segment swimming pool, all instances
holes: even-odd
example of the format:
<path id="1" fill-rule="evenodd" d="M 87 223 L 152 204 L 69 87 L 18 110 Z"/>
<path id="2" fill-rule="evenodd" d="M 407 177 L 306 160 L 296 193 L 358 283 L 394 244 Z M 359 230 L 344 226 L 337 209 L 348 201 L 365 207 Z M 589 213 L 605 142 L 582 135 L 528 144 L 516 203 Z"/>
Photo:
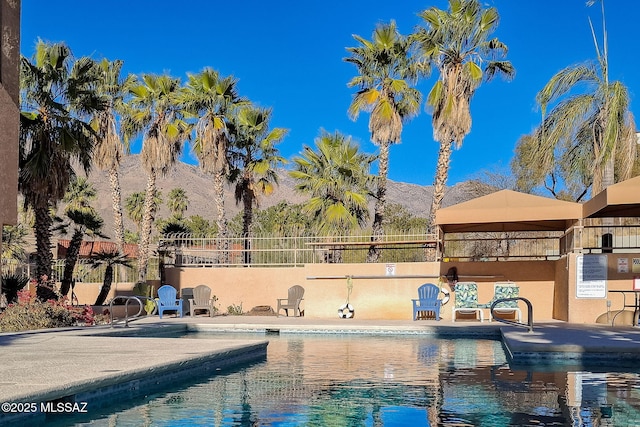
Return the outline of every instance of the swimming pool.
<path id="1" fill-rule="evenodd" d="M 162 392 L 132 401 L 120 402 L 91 414 L 91 419 L 84 418 L 48 420 L 47 425 L 134 426 L 325 426 L 433 426 L 438 425 L 509 426 L 542 425 L 611 426 L 640 425 L 640 374 L 636 372 L 619 372 L 613 367 L 574 371 L 567 367 L 536 369 L 510 369 L 500 340 L 440 339 L 430 336 L 356 336 L 287 334 L 267 336 L 270 342 L 266 361 L 192 382 L 178 385 Z M 200 333 L 190 334 L 188 338 L 215 339 L 221 335 Z M 243 339 L 254 336 L 261 341 L 265 336 L 240 334 Z"/>

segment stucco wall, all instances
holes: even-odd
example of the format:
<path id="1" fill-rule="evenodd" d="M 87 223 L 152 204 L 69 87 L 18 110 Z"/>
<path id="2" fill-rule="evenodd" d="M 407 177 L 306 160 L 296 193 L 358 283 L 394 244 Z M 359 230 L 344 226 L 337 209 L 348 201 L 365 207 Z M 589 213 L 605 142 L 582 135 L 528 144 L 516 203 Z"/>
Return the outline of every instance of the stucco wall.
<path id="1" fill-rule="evenodd" d="M 442 263 L 441 270 L 443 275 L 451 266 L 457 266 L 459 281 L 475 281 L 478 285 L 479 303 L 487 303 L 492 299 L 495 282 L 506 281 L 514 281 L 520 288 L 519 295 L 530 300 L 533 306 L 533 316 L 535 322 L 553 319 L 555 271 L 556 261 L 499 261 L 497 262 L 458 262 Z M 523 321 L 526 321 L 527 309 L 525 302 L 520 302 L 518 306 L 522 309 Z M 488 318 L 488 310 L 484 313 Z"/>
<path id="2" fill-rule="evenodd" d="M 576 298 L 576 253 L 569 256 L 556 261 L 465 262 L 435 263 L 395 263 L 395 276 L 386 276 L 386 264 L 312 264 L 293 268 L 167 268 L 167 282 L 179 290 L 203 284 L 210 286 L 214 295 L 218 298 L 218 307 L 223 314 L 230 305 L 241 306 L 245 312 L 256 306 L 270 306 L 276 309 L 278 298 L 285 298 L 289 287 L 297 283 L 305 288 L 303 307 L 308 318 L 336 318 L 338 310 L 347 300 L 347 276 L 354 276 L 352 292 L 349 298 L 358 319 L 393 320 L 408 320 L 412 318 L 411 298 L 416 298 L 417 287 L 426 282 L 437 283 L 437 277 L 445 274 L 450 267 L 456 266 L 461 281 L 474 281 L 478 283 L 480 304 L 491 301 L 495 282 L 511 280 L 520 287 L 520 295 L 531 301 L 535 323 L 556 319 L 576 323 L 595 323 L 598 316 L 607 311 L 607 300 L 611 300 L 611 311 L 620 310 L 623 303 L 621 294 L 607 293 L 605 298 Z M 632 290 L 634 276 L 640 276 L 640 272 L 633 273 L 632 258 L 640 258 L 640 254 L 609 254 L 607 258 L 608 270 L 607 290 Z M 76 293 L 81 304 L 93 304 L 101 285 L 97 284 L 78 284 Z M 441 315 L 449 321 L 456 293 L 452 293 L 451 301 L 443 307 Z M 111 295 L 130 293 L 131 284 L 116 284 Z M 621 258 L 627 260 L 628 273 L 618 273 L 618 262 Z M 526 305 L 521 302 L 520 307 L 526 322 Z M 627 302 L 634 301 L 629 294 Z"/>
<path id="3" fill-rule="evenodd" d="M 576 284 L 577 278 L 577 258 L 580 254 L 570 254 L 567 271 L 569 278 L 567 283 L 568 305 L 567 321 L 574 323 L 594 323 L 599 316 L 607 312 L 607 300 L 611 301 L 611 305 L 610 310 L 614 313 L 622 309 L 623 301 L 623 294 L 607 292 L 605 298 L 579 298 L 576 296 L 577 290 Z M 633 290 L 633 280 L 634 276 L 640 276 L 640 268 L 636 267 L 639 270 L 634 273 L 633 268 L 633 258 L 640 259 L 640 254 L 636 253 L 613 253 L 607 255 L 607 282 L 606 280 L 607 291 L 616 290 Z M 618 262 L 622 259 L 626 260 L 628 268 L 628 272 L 618 272 Z M 627 294 L 626 299 L 627 304 L 633 304 L 634 298 L 632 294 Z M 633 311 L 633 308 L 626 308 L 626 310 Z"/>
<path id="4" fill-rule="evenodd" d="M 0 0 L 0 24 L 2 40 L 0 52 L 0 130 L 0 152 L 2 156 L 0 163 L 0 224 L 15 224 L 17 220 L 17 187 L 18 165 L 19 117 L 19 91 L 20 1 Z"/>
<path id="5" fill-rule="evenodd" d="M 313 318 L 337 318 L 337 311 L 347 300 L 347 281 L 345 276 L 354 276 L 352 292 L 349 299 L 355 310 L 356 317 L 360 319 L 412 319 L 411 299 L 416 297 L 417 287 L 426 282 L 434 282 L 452 266 L 456 266 L 461 280 L 473 280 L 479 284 L 479 302 L 489 302 L 493 295 L 493 286 L 496 281 L 512 280 L 520 286 L 520 295 L 529 299 L 534 306 L 534 319 L 538 321 L 553 319 L 555 261 L 537 261 L 530 262 L 424 263 L 395 263 L 395 276 L 386 276 L 386 264 L 312 264 L 296 268 L 196 268 L 167 270 L 167 281 L 178 288 L 193 287 L 199 284 L 208 284 L 218 298 L 219 308 L 224 312 L 229 305 L 242 305 L 245 312 L 258 305 L 269 305 L 276 309 L 276 298 L 286 298 L 288 288 L 296 283 L 305 287 L 305 300 L 303 304 L 305 316 Z M 444 306 L 441 315 L 450 320 L 454 294 L 452 300 Z M 523 314 L 526 319 L 526 304 L 520 303 Z M 358 278 L 358 276 L 372 276 L 377 278 Z"/>

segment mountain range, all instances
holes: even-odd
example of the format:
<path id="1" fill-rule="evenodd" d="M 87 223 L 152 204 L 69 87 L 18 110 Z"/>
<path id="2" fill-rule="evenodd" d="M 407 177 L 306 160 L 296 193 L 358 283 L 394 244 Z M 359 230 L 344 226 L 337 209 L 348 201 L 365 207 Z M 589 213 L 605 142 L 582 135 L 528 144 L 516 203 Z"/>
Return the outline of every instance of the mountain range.
<path id="1" fill-rule="evenodd" d="M 157 178 L 157 186 L 162 195 L 164 201 L 156 218 L 167 218 L 170 214 L 166 204 L 168 193 L 175 188 L 185 189 L 189 203 L 185 216 L 199 215 L 213 223 L 217 213 L 213 198 L 212 177 L 204 172 L 197 166 L 178 161 L 174 167 L 166 176 Z M 433 190 L 432 186 L 424 186 L 402 182 L 388 181 L 387 202 L 404 206 L 413 216 L 428 218 Z M 98 197 L 94 205 L 104 220 L 103 233 L 112 238 L 113 222 L 111 191 L 107 173 L 94 169 L 87 178 L 94 186 L 97 191 Z M 119 175 L 123 201 L 132 193 L 145 191 L 147 176 L 141 165 L 139 155 L 131 155 L 124 158 L 119 171 Z M 295 191 L 295 181 L 284 169 L 279 174 L 279 184 L 271 195 L 262 197 L 259 202 L 259 208 L 266 208 L 284 201 L 294 204 L 302 203 L 307 197 Z M 443 201 L 443 207 L 466 201 L 476 196 L 473 192 L 473 186 L 467 181 L 448 188 Z M 226 191 L 225 204 L 228 220 L 236 215 L 242 208 L 235 203 L 233 187 L 229 186 Z M 125 229 L 136 230 L 135 224 L 127 217 L 125 211 Z M 373 218 L 373 202 L 371 202 L 371 210 Z"/>

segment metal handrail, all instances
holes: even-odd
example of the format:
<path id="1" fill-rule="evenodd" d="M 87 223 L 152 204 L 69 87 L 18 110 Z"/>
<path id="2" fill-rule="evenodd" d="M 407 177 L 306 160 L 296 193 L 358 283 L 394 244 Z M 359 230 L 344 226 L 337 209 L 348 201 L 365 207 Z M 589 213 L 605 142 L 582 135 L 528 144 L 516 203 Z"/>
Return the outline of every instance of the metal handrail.
<path id="1" fill-rule="evenodd" d="M 113 307 L 114 301 L 120 299 L 125 300 L 125 327 L 128 327 L 129 319 L 128 308 L 130 301 L 135 300 L 139 305 L 139 311 L 131 317 L 134 318 L 140 317 L 140 315 L 144 307 L 142 301 L 143 299 L 153 301 L 156 307 L 154 310 L 154 313 L 157 309 L 157 303 L 155 299 L 149 297 L 141 296 L 115 296 L 111 301 L 109 306 L 110 308 L 110 326 L 113 327 L 114 326 L 113 315 Z"/>
<path id="2" fill-rule="evenodd" d="M 527 299 L 523 297 L 512 297 L 510 298 L 500 298 L 493 302 L 490 308 L 490 312 L 492 319 L 497 321 L 503 323 L 515 326 L 527 327 L 529 330 L 529 332 L 533 332 L 533 308 L 531 302 Z M 496 305 L 502 302 L 517 301 L 521 300 L 526 303 L 528 308 L 527 313 L 527 324 L 523 323 L 506 319 L 501 318 L 494 315 L 494 309 Z"/>

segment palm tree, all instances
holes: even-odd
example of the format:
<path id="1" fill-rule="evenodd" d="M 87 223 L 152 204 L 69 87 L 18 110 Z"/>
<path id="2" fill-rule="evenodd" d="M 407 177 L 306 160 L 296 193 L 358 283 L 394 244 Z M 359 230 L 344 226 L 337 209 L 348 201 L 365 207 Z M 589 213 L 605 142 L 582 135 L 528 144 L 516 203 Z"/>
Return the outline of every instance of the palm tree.
<path id="1" fill-rule="evenodd" d="M 73 175 L 72 161 L 76 161 L 88 172 L 90 168 L 91 155 L 96 136 L 88 123 L 92 115 L 105 108 L 105 101 L 93 91 L 98 79 L 95 63 L 88 58 L 84 57 L 74 61 L 70 50 L 65 44 L 49 44 L 39 41 L 32 60 L 23 57 L 21 63 L 22 105 L 19 159 L 19 188 L 24 197 L 25 205 L 32 207 L 35 215 L 36 259 L 36 274 L 40 281 L 51 275 L 51 232 L 52 219 L 50 212 L 63 197 Z M 45 299 L 52 296 L 44 286 L 38 286 L 38 298 Z"/>
<path id="2" fill-rule="evenodd" d="M 144 74 L 140 81 L 134 81 L 131 85 L 129 91 L 131 98 L 128 103 L 122 124 L 126 141 L 143 133 L 143 147 L 141 153 L 142 164 L 147 173 L 147 184 L 141 230 L 138 264 L 138 282 L 145 282 L 149 256 L 149 248 L 153 222 L 155 218 L 154 199 L 156 195 L 156 179 L 158 175 L 164 176 L 174 165 L 182 149 L 183 143 L 188 134 L 188 126 L 182 119 L 177 104 L 176 95 L 179 89 L 180 81 L 165 75 L 159 76 Z"/>
<path id="3" fill-rule="evenodd" d="M 329 133 L 323 130 L 315 142 L 315 150 L 305 144 L 300 156 L 293 158 L 294 169 L 288 173 L 297 181 L 296 190 L 311 197 L 303 205 L 303 210 L 314 219 L 318 232 L 343 234 L 357 227 L 365 226 L 369 218 L 369 213 L 367 200 L 370 195 L 371 176 L 368 169 L 376 156 L 361 153 L 358 146 L 352 142 L 351 138 L 338 132 Z"/>
<path id="4" fill-rule="evenodd" d="M 124 226 L 121 190 L 118 171 L 124 152 L 124 146 L 118 130 L 116 114 L 122 111 L 122 107 L 127 85 L 131 83 L 132 77 L 122 79 L 120 75 L 123 63 L 121 60 L 109 61 L 104 59 L 99 63 L 100 79 L 95 91 L 108 98 L 108 107 L 95 116 L 93 125 L 99 137 L 94 150 L 93 163 L 99 168 L 108 172 L 112 195 L 112 205 L 114 220 L 114 237 L 119 251 L 124 253 Z"/>
<path id="5" fill-rule="evenodd" d="M 227 234 L 227 223 L 224 202 L 224 185 L 230 171 L 228 155 L 229 147 L 229 123 L 238 106 L 247 103 L 246 99 L 239 97 L 236 87 L 238 81 L 233 76 L 223 77 L 215 70 L 206 67 L 200 74 L 190 75 L 182 99 L 186 110 L 198 117 L 195 132 L 194 150 L 204 171 L 213 175 L 214 196 L 217 212 L 216 222 L 218 229 L 218 235 L 223 241 Z"/>
<path id="6" fill-rule="evenodd" d="M 188 197 L 184 189 L 180 188 L 174 188 L 169 192 L 168 196 L 168 200 L 167 204 L 170 211 L 175 219 L 182 219 L 186 210 L 188 209 L 189 201 Z"/>
<path id="7" fill-rule="evenodd" d="M 274 186 L 278 182 L 277 167 L 285 163 L 285 159 L 280 156 L 276 146 L 288 133 L 288 129 L 278 128 L 269 130 L 269 124 L 271 116 L 271 110 L 252 106 L 245 106 L 240 109 L 237 115 L 233 140 L 233 149 L 231 156 L 234 168 L 231 179 L 236 183 L 235 192 L 236 203 L 243 202 L 243 227 L 242 232 L 245 245 L 245 263 L 250 263 L 249 242 L 253 217 L 253 208 L 259 206 L 259 195 L 268 195 L 272 193 Z"/>
<path id="8" fill-rule="evenodd" d="M 67 204 L 64 210 L 64 214 L 68 218 L 69 222 L 62 222 L 55 230 L 64 235 L 68 234 L 69 227 L 73 228 L 72 236 L 70 240 L 65 259 L 63 274 L 60 290 L 60 294 L 64 296 L 68 293 L 72 286 L 74 269 L 78 259 L 83 239 L 85 235 L 92 236 L 107 237 L 100 232 L 104 222 L 96 210 L 89 204 L 97 198 L 95 188 L 83 177 L 78 177 L 70 183 L 69 189 L 63 198 L 63 202 Z"/>
<path id="9" fill-rule="evenodd" d="M 596 50 L 597 62 L 579 64 L 567 67 L 555 74 L 537 95 L 536 99 L 542 110 L 543 122 L 533 135 L 536 144 L 537 157 L 536 168 L 549 174 L 553 170 L 558 157 L 564 157 L 567 169 L 576 173 L 578 177 L 591 184 L 592 196 L 618 181 L 628 179 L 631 175 L 636 157 L 637 141 L 634 120 L 629 108 L 630 100 L 627 88 L 620 81 L 609 81 L 609 69 L 606 24 L 604 18 L 604 2 L 602 2 L 603 36 L 603 47 L 599 45 L 593 26 L 589 20 Z"/>
<path id="10" fill-rule="evenodd" d="M 13 261 L 26 261 L 26 252 L 25 247 L 27 246 L 27 242 L 25 238 L 27 236 L 28 232 L 24 225 L 20 223 L 14 226 L 8 225 L 2 226 L 2 242 L 1 246 L 2 252 L 1 251 L 2 264 L 3 266 L 6 262 Z"/>
<path id="11" fill-rule="evenodd" d="M 435 213 L 441 206 L 447 180 L 452 147 L 460 148 L 466 135 L 470 132 L 471 126 L 470 101 L 483 80 L 488 81 L 498 74 L 511 78 L 515 72 L 511 62 L 504 60 L 508 47 L 496 38 L 489 38 L 498 26 L 499 16 L 496 8 L 483 9 L 479 0 L 449 0 L 449 10 L 445 11 L 434 7 L 428 9 L 420 13 L 425 25 L 414 34 L 424 59 L 431 62 L 439 71 L 439 77 L 427 96 L 427 106 L 432 112 L 433 136 L 440 145 L 435 177 L 433 198 L 430 214 L 430 228 L 435 224 Z"/>
<path id="12" fill-rule="evenodd" d="M 130 268 L 131 266 L 130 260 L 123 254 L 117 251 L 111 252 L 104 252 L 104 251 L 92 256 L 91 265 L 95 268 L 104 265 L 106 266 L 105 270 L 105 274 L 100 292 L 94 304 L 99 306 L 103 305 L 110 291 L 113 280 L 113 274 L 114 266 L 119 265 Z"/>
<path id="13" fill-rule="evenodd" d="M 357 66 L 359 74 L 348 83 L 348 87 L 358 87 L 358 91 L 354 96 L 348 112 L 353 121 L 357 119 L 361 111 L 370 112 L 369 129 L 371 133 L 371 139 L 380 149 L 374 220 L 372 228 L 372 241 L 381 241 L 383 234 L 383 220 L 386 201 L 386 193 L 390 145 L 401 141 L 402 123 L 418 113 L 421 101 L 421 93 L 410 85 L 416 83 L 418 77 L 425 74 L 426 68 L 423 63 L 414 60 L 411 54 L 411 43 L 398 32 L 394 20 L 390 24 L 378 25 L 369 41 L 357 35 L 352 36 L 359 42 L 361 46 L 347 48 L 352 56 L 344 60 Z M 381 253 L 377 246 L 371 246 L 367 256 L 367 262 L 377 262 Z"/>
<path id="14" fill-rule="evenodd" d="M 144 203 L 145 191 L 130 194 L 125 200 L 125 209 L 128 217 L 135 223 L 137 228 L 137 232 L 140 233 L 141 229 L 142 220 L 144 211 Z"/>

